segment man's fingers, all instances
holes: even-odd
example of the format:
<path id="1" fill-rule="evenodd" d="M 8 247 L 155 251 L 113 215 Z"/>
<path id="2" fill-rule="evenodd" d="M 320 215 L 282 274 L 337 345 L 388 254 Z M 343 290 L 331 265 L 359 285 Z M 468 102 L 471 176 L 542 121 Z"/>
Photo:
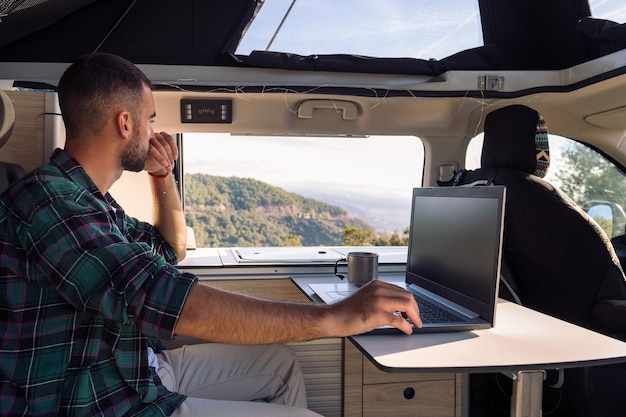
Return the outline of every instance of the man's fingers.
<path id="1" fill-rule="evenodd" d="M 412 334 L 413 328 L 413 326 L 405 319 L 407 318 L 402 316 L 404 315 L 395 314 L 394 313 L 390 319 L 390 325 L 397 328 L 407 334 Z"/>
<path id="2" fill-rule="evenodd" d="M 155 140 L 160 144 L 163 149 L 167 154 L 169 159 L 172 161 L 178 159 L 178 149 L 175 141 L 173 137 L 167 133 L 163 132 L 157 133 L 155 131 Z"/>
<path id="3" fill-rule="evenodd" d="M 418 306 L 413 295 L 399 286 L 379 281 L 372 281 L 364 286 L 359 290 L 339 303 L 362 320 L 359 326 L 366 327 L 365 332 L 382 325 L 391 325 L 408 334 L 412 333 L 412 325 L 406 319 L 410 319 L 416 327 L 422 327 Z M 364 330 L 357 329 L 357 333 Z"/>
<path id="4" fill-rule="evenodd" d="M 379 296 L 383 298 L 385 302 L 383 308 L 393 310 L 394 313 L 398 312 L 402 314 L 396 317 L 405 322 L 407 318 L 411 320 L 416 327 L 423 327 L 419 313 L 419 308 L 412 294 L 404 289 L 396 285 L 380 282 Z M 394 318 L 393 321 L 397 323 L 400 322 Z"/>
<path id="5" fill-rule="evenodd" d="M 148 154 L 148 158 L 151 158 L 158 163 L 161 167 L 165 169 L 166 172 L 170 172 L 173 168 L 172 161 L 168 157 L 164 156 L 164 152 L 159 144 L 151 141 L 149 150 Z M 155 168 L 154 171 L 158 171 Z"/>
<path id="6" fill-rule="evenodd" d="M 175 141 L 172 136 L 164 132 L 159 133 L 155 133 L 154 137 L 150 141 L 150 147 L 148 156 L 153 159 L 168 172 L 172 171 L 174 167 L 174 162 L 178 157 L 178 150 Z"/>

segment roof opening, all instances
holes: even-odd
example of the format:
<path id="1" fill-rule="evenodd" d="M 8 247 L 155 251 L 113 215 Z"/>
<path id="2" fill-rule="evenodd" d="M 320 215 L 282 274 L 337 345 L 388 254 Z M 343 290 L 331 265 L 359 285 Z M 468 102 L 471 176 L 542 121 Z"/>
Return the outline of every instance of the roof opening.
<path id="1" fill-rule="evenodd" d="M 331 0 L 265 0 L 236 50 L 236 54 L 249 55 L 253 50 L 290 53 L 305 56 L 320 54 L 348 54 L 374 57 L 401 58 L 441 59 L 467 49 L 483 46 L 483 39 L 478 0 L 388 0 L 384 2 L 377 0 L 352 0 L 348 2 Z"/>

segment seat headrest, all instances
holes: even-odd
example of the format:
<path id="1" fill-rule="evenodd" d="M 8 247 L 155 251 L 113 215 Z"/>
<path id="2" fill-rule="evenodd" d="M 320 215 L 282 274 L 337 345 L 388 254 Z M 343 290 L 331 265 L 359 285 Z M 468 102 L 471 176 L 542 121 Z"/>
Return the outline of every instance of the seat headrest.
<path id="1" fill-rule="evenodd" d="M 4 91 L 0 89 L 0 147 L 2 147 L 8 140 L 12 133 L 15 121 L 15 112 L 10 98 Z"/>
<path id="2" fill-rule="evenodd" d="M 544 120 L 537 111 L 522 105 L 512 105 L 494 111 L 488 114 L 485 120 L 484 139 L 481 160 L 481 167 L 488 167 L 511 168 L 542 177 L 546 174 L 549 164 L 548 131 Z"/>

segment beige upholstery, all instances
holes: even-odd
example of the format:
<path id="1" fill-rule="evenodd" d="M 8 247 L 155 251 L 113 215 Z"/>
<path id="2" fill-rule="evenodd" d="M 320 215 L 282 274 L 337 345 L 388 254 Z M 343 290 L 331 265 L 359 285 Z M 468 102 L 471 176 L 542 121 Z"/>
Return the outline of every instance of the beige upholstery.
<path id="1" fill-rule="evenodd" d="M 2 90 L 0 90 L 0 147 L 2 147 L 8 140 L 11 135 L 15 121 L 15 112 L 11 100 L 7 94 Z"/>
<path id="2" fill-rule="evenodd" d="M 0 90 L 0 148 L 8 141 L 11 136 L 15 122 L 15 111 L 11 100 L 7 94 L 2 90 Z M 25 175 L 25 171 L 23 167 L 19 165 L 7 162 L 0 162 L 0 193 L 4 192 L 9 185 Z"/>

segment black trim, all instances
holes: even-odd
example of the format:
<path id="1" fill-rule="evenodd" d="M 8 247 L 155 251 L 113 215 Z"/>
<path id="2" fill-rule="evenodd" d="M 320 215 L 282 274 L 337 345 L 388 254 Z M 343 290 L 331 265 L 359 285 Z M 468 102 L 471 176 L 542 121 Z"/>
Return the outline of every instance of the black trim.
<path id="1" fill-rule="evenodd" d="M 230 86 L 218 85 L 160 84 L 154 84 L 154 91 L 180 91 L 214 93 L 231 93 L 236 90 L 238 94 L 253 93 L 274 94 L 300 94 L 305 93 L 318 94 L 348 95 L 353 96 L 379 98 L 405 97 L 454 98 L 462 97 L 511 99 L 539 93 L 568 93 L 619 76 L 626 74 L 626 66 L 589 78 L 582 81 L 564 86 L 543 86 L 508 92 L 473 90 L 432 91 L 428 90 L 409 89 L 402 90 L 395 87 L 388 89 L 376 88 L 344 87 L 301 85 L 297 86 L 289 85 L 276 85 Z"/>

